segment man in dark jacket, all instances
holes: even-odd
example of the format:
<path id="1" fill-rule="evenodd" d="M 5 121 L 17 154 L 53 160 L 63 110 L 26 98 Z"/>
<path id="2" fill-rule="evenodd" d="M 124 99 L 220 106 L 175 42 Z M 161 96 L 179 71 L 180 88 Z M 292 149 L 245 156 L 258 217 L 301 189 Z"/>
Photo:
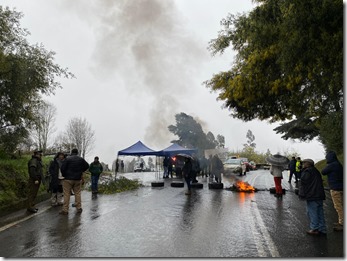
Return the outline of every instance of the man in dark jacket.
<path id="1" fill-rule="evenodd" d="M 62 211 L 59 213 L 67 216 L 69 207 L 71 188 L 74 192 L 75 196 L 75 204 L 77 209 L 77 213 L 82 213 L 81 200 L 81 186 L 84 182 L 83 173 L 85 171 L 89 168 L 89 165 L 82 157 L 78 156 L 78 149 L 72 149 L 71 156 L 68 156 L 64 161 L 61 167 L 61 171 L 64 178 L 63 185 L 64 202 Z"/>
<path id="2" fill-rule="evenodd" d="M 188 190 L 185 194 L 188 195 L 192 194 L 191 193 L 191 188 L 192 170 L 192 163 L 190 158 L 186 158 L 185 161 L 185 163 L 182 169 L 182 171 L 183 177 L 184 177 L 187 184 Z"/>
<path id="3" fill-rule="evenodd" d="M 335 152 L 331 151 L 327 153 L 326 158 L 327 165 L 322 171 L 322 175 L 328 175 L 328 182 L 333 203 L 334 207 L 338 214 L 338 223 L 334 223 L 334 231 L 343 231 L 344 212 L 343 209 L 343 167 L 338 160 Z"/>
<path id="4" fill-rule="evenodd" d="M 90 164 L 89 169 L 90 174 L 91 172 L 91 182 L 92 194 L 94 194 L 98 193 L 98 182 L 100 175 L 103 171 L 103 167 L 101 163 L 99 161 L 99 157 L 96 156 L 94 159 L 94 161 Z"/>
<path id="5" fill-rule="evenodd" d="M 43 172 L 42 167 L 42 163 L 41 159 L 42 155 L 42 151 L 35 151 L 28 163 L 28 169 L 29 175 L 28 186 L 29 192 L 28 196 L 27 211 L 33 213 L 37 213 L 38 209 L 34 207 L 35 203 L 35 199 L 37 195 L 41 182 Z"/>
<path id="6" fill-rule="evenodd" d="M 198 183 L 197 177 L 199 172 L 200 172 L 200 166 L 199 159 L 197 157 L 193 156 L 192 167 L 192 179 L 191 177 L 192 183 Z"/>
<path id="7" fill-rule="evenodd" d="M 323 204 L 323 200 L 325 200 L 325 194 L 321 174 L 314 166 L 314 161 L 311 159 L 303 159 L 303 170 L 301 175 L 299 191 L 299 195 L 300 199 L 306 200 L 307 204 L 307 212 L 310 222 L 310 229 L 306 234 L 313 235 L 326 235 L 326 228 L 324 215 Z"/>
<path id="8" fill-rule="evenodd" d="M 298 179 L 296 175 L 295 176 L 296 166 L 296 158 L 293 156 L 291 160 L 288 165 L 289 171 L 290 171 L 289 178 L 288 182 L 291 183 L 291 181 L 294 174 L 295 177 L 295 181 L 297 184 Z"/>

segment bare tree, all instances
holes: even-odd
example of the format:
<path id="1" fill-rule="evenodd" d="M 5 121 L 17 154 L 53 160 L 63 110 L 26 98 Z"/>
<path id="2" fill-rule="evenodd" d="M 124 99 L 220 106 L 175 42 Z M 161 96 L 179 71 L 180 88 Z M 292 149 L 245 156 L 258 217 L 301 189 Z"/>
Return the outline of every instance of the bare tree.
<path id="1" fill-rule="evenodd" d="M 80 154 L 83 158 L 90 152 L 94 144 L 95 140 L 95 134 L 90 125 L 85 119 L 75 117 L 75 118 L 70 119 L 67 126 L 66 135 L 69 144 L 75 144 Z"/>
<path id="2" fill-rule="evenodd" d="M 67 153 L 69 153 L 72 149 L 73 148 L 77 147 L 75 144 L 71 143 L 70 144 L 70 139 L 68 137 L 66 132 L 60 132 L 55 138 L 54 143 L 52 147 L 53 150 L 57 152 L 57 151 Z"/>
<path id="3" fill-rule="evenodd" d="M 45 153 L 47 149 L 49 144 L 49 140 L 51 136 L 55 131 L 55 118 L 57 109 L 56 108 L 53 104 L 46 101 L 42 101 L 39 105 L 37 111 L 37 118 L 32 128 L 32 138 L 37 147 L 43 151 Z"/>

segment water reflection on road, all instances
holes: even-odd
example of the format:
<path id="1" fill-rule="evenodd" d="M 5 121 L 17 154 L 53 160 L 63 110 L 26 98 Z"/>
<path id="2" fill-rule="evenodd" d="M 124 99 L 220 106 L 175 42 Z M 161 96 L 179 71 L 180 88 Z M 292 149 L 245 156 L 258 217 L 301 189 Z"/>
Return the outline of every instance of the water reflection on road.
<path id="1" fill-rule="evenodd" d="M 190 196 L 185 195 L 186 187 L 180 188 L 171 187 L 171 179 L 164 179 L 165 186 L 160 188 L 151 188 L 151 182 L 159 179 L 155 172 L 148 173 L 128 173 L 123 175 L 128 178 L 137 179 L 145 185 L 140 189 L 112 195 L 100 195 L 93 199 L 90 192 L 84 191 L 82 195 L 83 212 L 79 216 L 74 208 L 70 207 L 69 216 L 60 216 L 58 208 L 52 208 L 24 222 L 19 226 L 8 229 L 0 233 L 0 241 L 5 243 L 0 246 L 1 256 L 10 257 L 298 257 L 341 256 L 343 251 L 335 246 L 343 246 L 343 236 L 331 233 L 328 240 L 320 238 L 313 240 L 304 233 L 308 227 L 305 206 L 296 196 L 288 184 L 283 184 L 289 191 L 282 200 L 275 199 L 267 190 L 254 193 L 239 193 L 226 190 L 218 190 L 208 189 L 208 178 L 199 178 L 199 182 L 204 185 L 203 189 L 195 189 Z M 243 179 L 259 189 L 274 184 L 271 175 L 264 171 L 254 171 L 242 177 L 223 177 L 224 188 L 230 187 L 236 179 Z M 335 212 L 326 206 L 329 217 Z"/>

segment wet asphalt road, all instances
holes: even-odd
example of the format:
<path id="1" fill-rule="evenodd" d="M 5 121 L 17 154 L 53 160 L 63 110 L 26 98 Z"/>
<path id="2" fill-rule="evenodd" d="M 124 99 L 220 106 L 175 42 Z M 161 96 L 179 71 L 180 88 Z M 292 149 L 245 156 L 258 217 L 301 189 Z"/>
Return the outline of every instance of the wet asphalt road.
<path id="1" fill-rule="evenodd" d="M 0 256 L 5 257 L 287 257 L 344 257 L 344 244 L 343 233 L 332 231 L 332 223 L 337 221 L 337 215 L 334 209 L 328 192 L 324 207 L 328 231 L 327 237 L 313 237 L 306 234 L 308 223 L 304 201 L 300 201 L 294 191 L 294 186 L 289 186 L 286 172 L 282 184 L 288 191 L 281 201 L 265 190 L 274 186 L 272 177 L 267 170 L 253 171 L 242 177 L 235 176 L 223 177 L 224 188 L 230 187 L 236 177 L 246 181 L 262 191 L 254 193 L 240 193 L 227 190 L 208 190 L 208 178 L 199 178 L 199 182 L 204 184 L 204 189 L 195 189 L 190 197 L 185 195 L 186 187 L 180 188 L 170 187 L 171 179 L 166 179 L 164 188 L 152 188 L 151 183 L 156 177 L 156 173 L 131 173 L 124 175 L 129 178 L 139 178 L 145 186 L 139 190 L 110 195 L 100 195 L 95 199 L 91 199 L 91 193 L 86 191 L 82 193 L 83 214 L 79 215 L 74 208 L 70 207 L 69 216 L 58 215 L 60 208 L 51 208 L 48 201 L 40 204 L 40 212 L 30 216 L 25 220 L 0 229 Z"/>

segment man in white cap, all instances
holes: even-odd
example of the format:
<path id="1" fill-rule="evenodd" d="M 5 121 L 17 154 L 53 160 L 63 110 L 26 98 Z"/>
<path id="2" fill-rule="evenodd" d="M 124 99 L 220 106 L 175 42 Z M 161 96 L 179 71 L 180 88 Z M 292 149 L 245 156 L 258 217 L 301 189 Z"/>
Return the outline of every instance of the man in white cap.
<path id="1" fill-rule="evenodd" d="M 310 222 L 310 229 L 306 234 L 319 236 L 320 235 L 326 235 L 326 229 L 324 213 L 323 206 L 323 200 L 325 200 L 325 195 L 323 183 L 321 174 L 314 166 L 314 161 L 311 159 L 303 159 L 303 169 L 300 181 L 299 194 L 300 199 L 306 200 L 307 204 L 307 212 Z"/>

